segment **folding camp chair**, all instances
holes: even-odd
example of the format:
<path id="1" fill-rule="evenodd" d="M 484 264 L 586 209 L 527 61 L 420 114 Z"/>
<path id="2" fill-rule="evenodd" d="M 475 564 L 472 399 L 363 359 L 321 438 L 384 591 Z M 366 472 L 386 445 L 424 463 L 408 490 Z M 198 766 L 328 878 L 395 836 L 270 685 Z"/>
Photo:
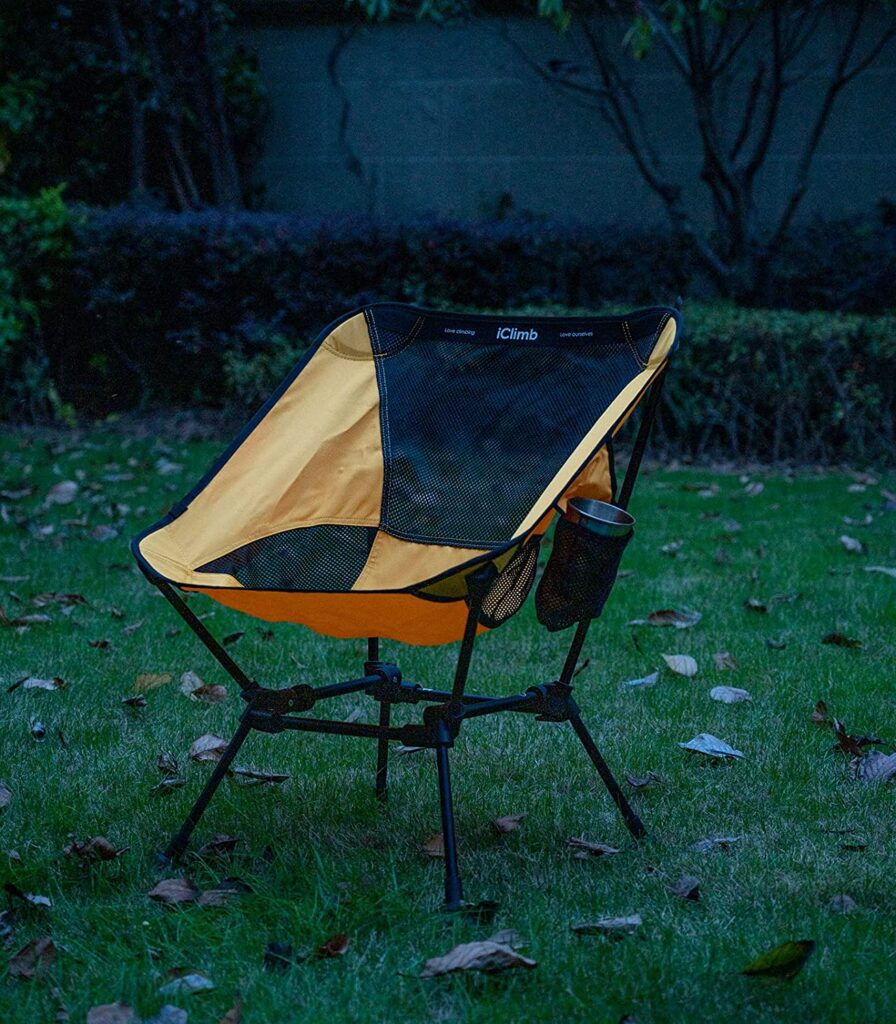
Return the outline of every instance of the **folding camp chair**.
<path id="1" fill-rule="evenodd" d="M 431 311 L 400 304 L 372 304 L 336 320 L 322 332 L 298 365 L 193 490 L 131 544 L 139 565 L 240 687 L 246 704 L 238 728 L 164 858 L 181 855 L 210 799 L 249 733 L 296 730 L 376 739 L 375 793 L 386 798 L 389 741 L 435 749 L 445 858 L 445 904 L 455 910 L 462 903 L 448 755 L 464 720 L 507 710 L 571 724 L 635 838 L 645 829 L 602 758 L 572 696 L 572 678 L 591 620 L 601 613 L 634 522 L 626 513 L 671 353 L 677 346 L 680 319 L 675 309 L 652 308 L 617 317 L 507 317 Z M 298 622 L 330 637 L 368 637 L 368 659 L 357 679 L 316 686 L 302 683 L 275 689 L 252 680 L 207 629 L 177 591 L 201 594 L 265 620 Z M 465 692 L 475 636 L 502 624 L 520 608 L 535 580 L 540 543 L 556 511 L 561 513 L 553 548 L 535 596 L 538 618 L 550 631 L 576 626 L 560 675 L 511 696 L 485 696 Z M 380 637 L 422 646 L 461 641 L 451 688 L 437 689 L 403 679 L 396 664 L 381 659 Z M 377 725 L 304 716 L 321 700 L 362 691 L 380 705 Z M 617 494 L 612 437 L 646 393 L 648 397 L 623 483 Z M 390 725 L 391 705 L 426 704 L 416 724 Z"/>

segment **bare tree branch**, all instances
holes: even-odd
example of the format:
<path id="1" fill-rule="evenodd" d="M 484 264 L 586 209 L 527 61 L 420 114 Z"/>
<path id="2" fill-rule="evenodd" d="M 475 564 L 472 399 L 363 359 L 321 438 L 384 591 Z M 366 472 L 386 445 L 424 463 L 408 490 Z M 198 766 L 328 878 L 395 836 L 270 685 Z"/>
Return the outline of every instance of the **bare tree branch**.
<path id="1" fill-rule="evenodd" d="M 836 98 L 844 87 L 873 60 L 896 34 L 896 22 L 892 22 L 866 57 L 850 70 L 850 65 L 869 6 L 869 0 L 858 0 L 832 76 L 798 162 L 795 185 L 771 238 L 770 246 L 775 249 L 784 238 L 807 191 L 810 166 L 830 117 Z"/>

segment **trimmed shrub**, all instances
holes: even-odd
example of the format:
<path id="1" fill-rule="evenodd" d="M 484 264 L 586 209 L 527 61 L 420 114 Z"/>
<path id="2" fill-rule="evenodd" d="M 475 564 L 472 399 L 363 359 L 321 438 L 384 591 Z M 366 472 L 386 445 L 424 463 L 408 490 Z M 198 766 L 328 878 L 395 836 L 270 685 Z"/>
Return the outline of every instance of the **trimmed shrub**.
<path id="1" fill-rule="evenodd" d="M 71 217 L 62 197 L 62 188 L 44 189 L 34 198 L 0 197 L 0 413 L 13 409 L 33 419 L 49 414 L 65 419 L 71 412 L 61 401 L 50 371 L 44 326 L 47 315 L 65 305 L 62 291 L 72 253 Z"/>
<path id="2" fill-rule="evenodd" d="M 86 210 L 66 219 L 58 194 L 43 196 L 44 218 L 8 202 L 0 209 L 0 231 L 18 239 L 1 263 L 5 413 L 18 418 L 46 410 L 54 381 L 62 399 L 87 414 L 151 405 L 233 405 L 243 415 L 262 401 L 317 332 L 334 317 L 371 300 L 390 299 L 434 306 L 503 309 L 595 309 L 672 302 L 678 292 L 687 294 L 694 266 L 666 234 L 602 233 L 526 220 L 467 226 L 445 222 L 385 226 L 366 220 L 319 221 L 284 215 L 210 212 L 180 215 L 139 209 Z M 893 460 L 896 380 L 896 316 L 772 310 L 688 301 L 685 308 L 686 337 L 670 383 L 663 424 L 678 454 L 811 460 Z M 834 274 L 833 247 L 803 253 L 786 280 L 793 296 L 822 295 L 806 269 L 814 258 L 843 290 L 847 271 Z M 864 288 L 873 277 L 872 251 L 883 251 L 893 229 L 882 222 L 880 237 L 853 251 Z M 873 286 L 877 303 L 893 302 L 884 288 Z"/>

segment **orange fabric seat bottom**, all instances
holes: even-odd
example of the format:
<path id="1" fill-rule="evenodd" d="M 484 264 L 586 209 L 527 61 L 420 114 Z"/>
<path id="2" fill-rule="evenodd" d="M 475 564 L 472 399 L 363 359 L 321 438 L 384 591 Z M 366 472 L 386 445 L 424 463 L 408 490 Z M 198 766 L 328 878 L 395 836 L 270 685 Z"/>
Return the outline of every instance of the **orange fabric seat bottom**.
<path id="1" fill-rule="evenodd" d="M 203 593 L 224 605 L 269 621 L 286 621 L 302 624 L 321 634 L 341 638 L 378 636 L 414 645 L 435 645 L 453 642 L 462 638 L 467 618 L 467 605 L 463 600 L 449 601 L 426 601 L 412 594 L 398 593 L 299 593 L 194 587 L 188 586 L 185 591 Z"/>

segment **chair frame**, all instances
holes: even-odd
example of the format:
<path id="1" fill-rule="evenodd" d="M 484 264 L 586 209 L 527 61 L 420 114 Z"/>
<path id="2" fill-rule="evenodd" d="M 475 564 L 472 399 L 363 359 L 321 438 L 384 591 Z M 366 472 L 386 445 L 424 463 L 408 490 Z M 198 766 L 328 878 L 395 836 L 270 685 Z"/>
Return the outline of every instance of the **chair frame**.
<path id="1" fill-rule="evenodd" d="M 389 741 L 435 750 L 445 864 L 444 909 L 460 910 L 464 903 L 459 867 L 449 760 L 449 753 L 465 720 L 506 711 L 535 715 L 537 721 L 569 722 L 621 814 L 634 840 L 646 838 L 646 829 L 625 796 L 582 719 L 580 708 L 572 695 L 572 680 L 592 619 L 579 621 L 558 679 L 528 687 L 523 693 L 501 697 L 466 693 L 466 685 L 479 622 L 481 603 L 497 572 L 491 562 L 468 576 L 469 610 L 451 690 L 435 690 L 403 679 L 397 664 L 381 661 L 379 637 L 370 637 L 362 677 L 321 686 L 299 684 L 276 690 L 253 681 L 202 623 L 171 584 L 143 570 L 240 688 L 246 706 L 235 732 L 178 832 L 159 856 L 160 863 L 169 864 L 184 853 L 198 822 L 251 731 L 273 734 L 294 731 L 361 737 L 378 741 L 374 791 L 379 802 L 387 799 Z M 661 369 L 649 386 L 639 428 L 616 505 L 627 508 L 656 414 L 666 367 Z M 379 703 L 378 723 L 345 722 L 303 715 L 321 701 L 361 691 Z M 391 705 L 426 703 L 420 723 L 391 726 Z"/>

